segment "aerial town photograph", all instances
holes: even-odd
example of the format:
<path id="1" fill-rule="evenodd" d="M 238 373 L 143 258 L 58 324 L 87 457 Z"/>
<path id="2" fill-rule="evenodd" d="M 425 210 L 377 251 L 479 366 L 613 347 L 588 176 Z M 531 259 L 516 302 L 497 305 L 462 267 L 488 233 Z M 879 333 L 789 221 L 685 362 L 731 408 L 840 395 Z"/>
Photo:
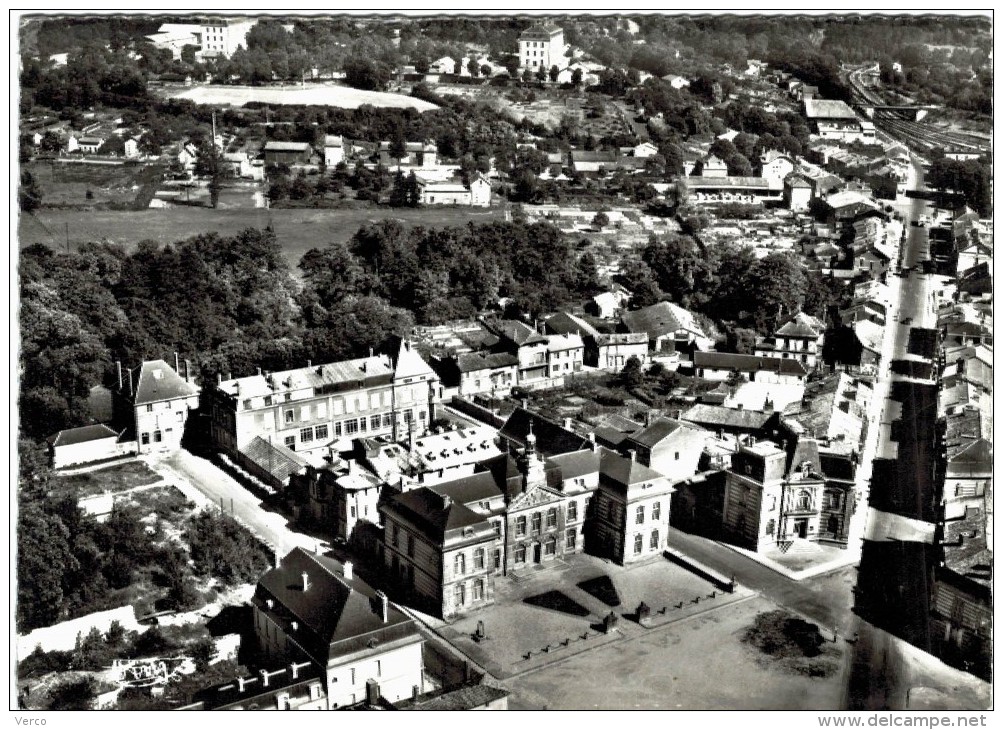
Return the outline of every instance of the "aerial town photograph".
<path id="1" fill-rule="evenodd" d="M 990 10 L 870 14 L 577 11 L 509 13 L 206 11 L 11 12 L 11 323 L 10 707 L 26 725 L 59 710 L 511 710 L 809 711 L 819 725 L 940 717 L 942 727 L 984 727 L 993 702 L 993 18 Z"/>

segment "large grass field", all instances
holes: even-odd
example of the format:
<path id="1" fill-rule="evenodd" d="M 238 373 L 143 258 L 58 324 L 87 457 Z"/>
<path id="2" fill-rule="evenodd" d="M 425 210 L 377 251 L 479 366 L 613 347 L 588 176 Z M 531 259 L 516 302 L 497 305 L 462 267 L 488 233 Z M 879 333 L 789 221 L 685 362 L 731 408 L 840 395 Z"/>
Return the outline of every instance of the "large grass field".
<path id="1" fill-rule="evenodd" d="M 142 165 L 107 165 L 72 162 L 32 162 L 22 165 L 22 169 L 31 172 L 41 188 L 45 202 L 49 205 L 90 206 L 105 204 L 127 205 L 132 204 L 141 188 L 157 171 Z M 86 197 L 89 190 L 92 197 Z"/>
<path id="2" fill-rule="evenodd" d="M 405 108 L 410 107 L 423 111 L 437 108 L 435 104 L 400 94 L 361 90 L 334 84 L 312 84 L 307 86 L 275 87 L 199 86 L 170 94 L 174 98 L 188 99 L 200 104 L 227 105 L 241 106 L 249 102 L 258 102 L 273 104 L 330 106 L 353 109 L 365 104 L 380 107 Z"/>
<path id="3" fill-rule="evenodd" d="M 60 250 L 66 246 L 67 230 L 71 248 L 85 242 L 105 240 L 131 246 L 146 238 L 166 244 L 210 231 L 229 236 L 248 227 L 263 228 L 271 224 L 291 266 L 296 267 L 305 252 L 312 248 L 349 240 L 362 225 L 388 218 L 396 218 L 411 226 L 441 227 L 465 224 L 470 221 L 483 222 L 500 219 L 503 214 L 501 208 L 339 209 L 220 209 L 178 207 L 132 211 L 39 209 L 34 215 L 21 214 L 18 223 L 18 247 L 41 243 Z"/>

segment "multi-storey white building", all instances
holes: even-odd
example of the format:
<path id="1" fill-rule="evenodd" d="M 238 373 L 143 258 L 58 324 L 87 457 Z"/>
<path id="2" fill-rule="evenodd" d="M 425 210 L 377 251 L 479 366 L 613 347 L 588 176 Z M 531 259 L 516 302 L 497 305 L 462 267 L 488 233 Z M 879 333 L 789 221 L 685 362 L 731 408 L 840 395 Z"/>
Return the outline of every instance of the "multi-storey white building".
<path id="1" fill-rule="evenodd" d="M 520 67 L 534 71 L 542 69 L 549 72 L 552 66 L 562 69 L 568 65 L 568 59 L 566 55 L 567 48 L 565 44 L 563 30 L 554 24 L 547 23 L 533 25 L 519 36 L 519 51 Z"/>
<path id="2" fill-rule="evenodd" d="M 381 354 L 352 360 L 273 373 L 261 372 L 257 375 L 218 382 L 208 393 L 212 440 L 217 447 L 239 460 L 244 449 L 258 436 L 296 451 L 325 455 L 350 448 L 353 438 L 387 434 L 395 439 L 424 433 L 435 416 L 435 409 L 442 396 L 438 378 L 408 341 L 400 341 L 391 355 Z"/>

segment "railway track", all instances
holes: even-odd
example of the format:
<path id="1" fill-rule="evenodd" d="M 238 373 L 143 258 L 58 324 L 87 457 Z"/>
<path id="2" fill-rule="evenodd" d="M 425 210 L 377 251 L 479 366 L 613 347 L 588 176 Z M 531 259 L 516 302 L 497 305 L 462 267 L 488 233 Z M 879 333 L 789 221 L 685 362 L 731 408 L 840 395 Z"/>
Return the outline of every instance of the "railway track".
<path id="1" fill-rule="evenodd" d="M 921 152 L 928 152 L 935 148 L 948 148 L 981 153 L 989 150 L 989 141 L 977 136 L 954 132 L 946 132 L 922 123 L 904 119 L 894 112 L 886 111 L 876 111 L 872 120 L 877 127 L 890 136 Z M 847 78 L 854 94 L 861 103 L 879 105 L 886 103 L 878 94 L 861 83 L 856 72 L 851 72 Z"/>

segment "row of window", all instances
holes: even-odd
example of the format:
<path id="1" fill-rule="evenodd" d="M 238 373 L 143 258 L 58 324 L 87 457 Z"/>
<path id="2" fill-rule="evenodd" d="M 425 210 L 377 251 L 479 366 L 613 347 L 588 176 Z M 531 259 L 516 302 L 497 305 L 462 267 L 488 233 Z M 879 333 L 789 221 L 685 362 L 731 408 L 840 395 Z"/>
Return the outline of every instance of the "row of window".
<path id="1" fill-rule="evenodd" d="M 142 432 L 140 438 L 141 444 L 145 446 L 151 444 L 151 434 L 153 443 L 162 443 L 164 434 L 159 430 L 156 430 L 151 433 L 149 432 Z M 166 429 L 166 433 L 170 435 L 173 429 Z"/>
<path id="2" fill-rule="evenodd" d="M 634 537 L 634 554 L 639 556 L 643 551 L 644 537 L 643 533 L 637 533 Z M 660 547 L 659 542 L 660 539 L 659 530 L 655 529 L 650 533 L 649 542 L 649 549 L 657 549 Z"/>
<path id="3" fill-rule="evenodd" d="M 470 602 L 475 603 L 484 600 L 484 580 L 479 578 L 471 582 L 471 593 Z M 467 604 L 467 588 L 465 583 L 457 583 L 454 588 L 454 601 L 456 606 L 463 606 Z"/>
<path id="4" fill-rule="evenodd" d="M 393 424 L 393 413 L 369 416 L 332 423 L 334 437 L 351 436 L 369 431 L 377 431 L 383 429 L 391 428 Z M 317 426 L 302 428 L 299 432 L 299 443 L 304 444 L 325 440 L 330 437 L 331 431 L 326 423 Z M 285 436 L 284 442 L 287 447 L 295 450 L 296 435 Z M 413 411 L 407 410 L 402 413 L 405 424 L 411 423 L 413 419 Z M 427 415 L 425 411 L 421 411 L 418 415 L 421 422 L 426 421 Z"/>
<path id="5" fill-rule="evenodd" d="M 557 527 L 557 508 L 552 507 L 547 510 L 546 517 L 546 528 L 551 529 Z M 525 515 L 519 515 L 516 520 L 516 537 L 522 537 L 526 535 L 527 519 Z M 531 516 L 532 530 L 533 535 L 541 533 L 542 516 L 542 512 L 536 512 Z M 572 505 L 574 505 L 575 514 L 577 514 L 577 504 L 572 501 L 569 505 L 569 520 L 574 519 L 570 515 L 572 509 Z"/>
<path id="6" fill-rule="evenodd" d="M 660 502 L 652 503 L 650 516 L 652 521 L 656 521 L 660 520 L 661 514 L 661 509 Z M 643 524 L 645 521 L 645 515 L 646 511 L 644 505 L 639 505 L 636 509 L 636 524 Z M 678 459 L 678 452 L 675 457 Z"/>

